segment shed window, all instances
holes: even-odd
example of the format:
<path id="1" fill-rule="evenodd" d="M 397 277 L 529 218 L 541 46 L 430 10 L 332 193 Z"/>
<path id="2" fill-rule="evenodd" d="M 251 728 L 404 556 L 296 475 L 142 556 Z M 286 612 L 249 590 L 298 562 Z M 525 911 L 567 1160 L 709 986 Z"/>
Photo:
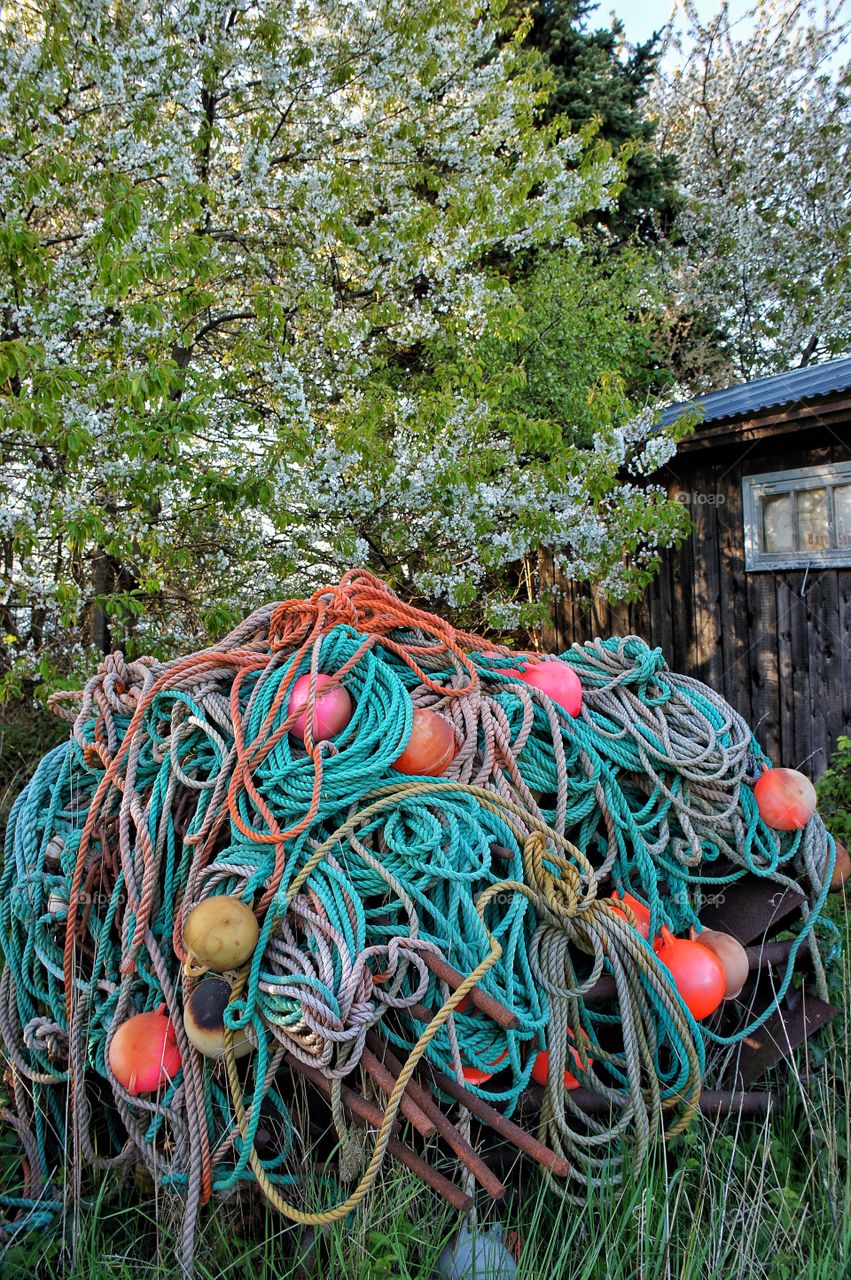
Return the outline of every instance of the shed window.
<path id="1" fill-rule="evenodd" d="M 851 462 L 743 477 L 743 499 L 746 569 L 751 571 L 826 565 L 851 566 L 851 466 Z"/>

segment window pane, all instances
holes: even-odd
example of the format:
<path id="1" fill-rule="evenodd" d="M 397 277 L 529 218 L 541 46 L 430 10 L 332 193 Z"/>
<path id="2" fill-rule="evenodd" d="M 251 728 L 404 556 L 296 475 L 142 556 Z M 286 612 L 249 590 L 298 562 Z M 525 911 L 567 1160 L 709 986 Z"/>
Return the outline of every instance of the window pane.
<path id="1" fill-rule="evenodd" d="M 826 549 L 829 543 L 828 497 L 826 487 L 817 489 L 801 489 L 797 494 L 798 547 L 802 551 L 818 551 Z"/>
<path id="2" fill-rule="evenodd" d="M 836 538 L 836 546 L 841 547 L 851 547 L 851 484 L 834 488 L 834 503 Z"/>
<path id="3" fill-rule="evenodd" d="M 762 497 L 763 549 L 766 553 L 775 553 L 790 552 L 796 550 L 792 520 L 792 503 L 789 493 Z"/>

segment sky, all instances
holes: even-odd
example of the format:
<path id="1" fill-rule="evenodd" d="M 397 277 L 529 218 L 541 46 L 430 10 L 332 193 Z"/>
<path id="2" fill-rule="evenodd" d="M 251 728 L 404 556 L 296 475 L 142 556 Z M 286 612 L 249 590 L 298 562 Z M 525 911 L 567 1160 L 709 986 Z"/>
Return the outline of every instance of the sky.
<path id="1" fill-rule="evenodd" d="M 602 19 L 613 13 L 623 22 L 627 39 L 633 43 L 647 39 L 654 31 L 665 25 L 670 15 L 674 0 L 601 0 L 596 16 Z M 698 0 L 697 7 L 702 18 L 710 17 L 720 6 L 713 0 Z M 749 6 L 749 0 L 731 0 L 730 9 L 734 17 L 746 11 Z"/>
<path id="2" fill-rule="evenodd" d="M 588 22 L 590 27 L 608 25 L 609 15 L 614 14 L 623 24 L 627 41 L 634 44 L 645 40 L 667 23 L 677 0 L 599 0 L 597 11 L 590 15 Z M 702 20 L 710 19 L 720 9 L 720 0 L 696 0 L 696 7 Z M 729 7 L 733 20 L 742 17 L 752 6 L 754 0 L 730 0 Z M 832 64 L 838 67 L 848 60 L 849 41 L 835 52 Z M 840 13 L 846 22 L 851 22 L 851 0 L 841 0 Z M 742 27 L 741 35 L 745 35 L 748 27 Z M 679 26 L 683 25 L 681 16 Z M 818 0 L 820 7 L 823 0 Z"/>
<path id="3" fill-rule="evenodd" d="M 627 39 L 632 43 L 645 40 L 667 22 L 676 0 L 600 0 L 597 12 L 594 16 L 600 20 L 601 26 L 612 12 L 623 22 Z M 720 7 L 718 0 L 697 0 L 697 9 L 702 19 L 710 18 Z M 734 19 L 743 14 L 751 7 L 752 0 L 730 0 L 730 10 Z M 842 8 L 847 19 L 851 19 L 851 0 L 843 0 Z"/>

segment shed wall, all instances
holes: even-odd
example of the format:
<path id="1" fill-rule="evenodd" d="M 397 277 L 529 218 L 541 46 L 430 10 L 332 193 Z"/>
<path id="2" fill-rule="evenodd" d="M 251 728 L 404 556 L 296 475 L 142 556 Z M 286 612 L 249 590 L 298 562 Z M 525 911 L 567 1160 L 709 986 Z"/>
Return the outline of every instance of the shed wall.
<path id="1" fill-rule="evenodd" d="M 824 771 L 838 734 L 851 732 L 851 568 L 745 572 L 742 497 L 742 476 L 847 461 L 851 452 L 851 419 L 840 423 L 773 430 L 755 439 L 733 439 L 702 448 L 698 438 L 680 453 L 658 478 L 689 507 L 695 526 L 684 545 L 665 554 L 660 572 L 637 603 L 610 605 L 585 588 L 559 582 L 560 594 L 554 602 L 547 647 L 560 650 L 598 636 L 633 634 L 662 649 L 671 668 L 698 678 L 719 692 L 746 718 L 773 761 L 818 776 Z M 552 581 L 552 571 L 544 557 L 541 576 Z"/>

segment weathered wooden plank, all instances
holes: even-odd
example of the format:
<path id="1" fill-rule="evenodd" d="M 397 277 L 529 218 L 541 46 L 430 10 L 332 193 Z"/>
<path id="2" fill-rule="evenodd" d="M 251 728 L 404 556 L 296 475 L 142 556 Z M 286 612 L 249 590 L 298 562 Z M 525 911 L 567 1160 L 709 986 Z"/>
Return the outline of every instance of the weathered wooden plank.
<path id="1" fill-rule="evenodd" d="M 819 776 L 827 766 L 831 747 L 829 728 L 824 702 L 832 700 L 832 676 L 835 669 L 835 648 L 838 636 L 839 610 L 836 570 L 828 569 L 820 572 L 811 590 L 807 592 L 809 645 L 808 650 L 810 703 L 802 712 L 809 714 L 812 756 L 801 765 L 808 775 Z"/>
<path id="2" fill-rule="evenodd" d="M 777 647 L 778 611 L 775 589 L 774 575 L 760 572 L 747 574 L 746 579 L 747 616 L 749 641 L 745 666 L 746 676 L 750 684 L 751 726 L 759 742 L 776 764 L 779 747 L 779 680 Z"/>
<path id="3" fill-rule="evenodd" d="M 648 594 L 652 594 L 657 610 L 654 626 L 655 642 L 663 651 L 670 666 L 674 660 L 674 626 L 672 554 L 668 553 L 663 558 L 658 575 L 648 590 Z"/>
<path id="4" fill-rule="evenodd" d="M 823 718 L 823 706 L 818 706 L 828 695 L 826 684 L 812 667 L 812 646 L 819 627 L 818 614 L 822 588 L 823 570 L 805 568 L 785 575 L 792 586 L 790 601 L 792 609 L 793 678 L 795 690 L 794 739 L 794 756 L 788 763 L 809 773 L 824 767 L 814 758 L 820 744 L 814 736 L 813 705 L 817 706 L 819 716 Z M 832 462 L 833 439 L 822 440 L 820 447 L 811 447 L 806 454 L 806 466 L 828 465 Z M 784 456 L 784 466 L 801 466 L 800 449 Z"/>
<path id="5" fill-rule="evenodd" d="M 758 443 L 771 445 L 775 439 L 788 435 L 799 439 L 807 432 L 823 436 L 825 426 L 843 431 L 851 417 L 851 400 L 845 398 L 837 400 L 811 403 L 797 406 L 781 412 L 771 412 L 745 420 L 703 426 L 681 443 L 679 458 L 696 450 L 704 450 L 732 440 L 738 443 Z"/>
<path id="6" fill-rule="evenodd" d="M 583 644 L 589 639 L 592 628 L 590 618 L 590 594 L 587 584 L 579 584 L 573 583 L 571 589 L 571 609 L 573 642 Z"/>
<path id="7" fill-rule="evenodd" d="M 812 696 L 809 675 L 809 610 L 806 597 L 807 588 L 812 585 L 806 569 L 777 576 L 783 580 L 785 591 L 785 608 L 788 609 L 791 633 L 793 712 L 792 724 L 793 734 L 792 756 L 781 762 L 792 767 L 806 767 L 812 755 L 812 737 L 810 711 Z M 778 608 L 780 599 L 780 589 L 778 589 Z"/>
<path id="8" fill-rule="evenodd" d="M 693 639 L 695 620 L 694 585 L 694 569 L 695 547 L 694 538 L 691 534 L 681 548 L 678 558 L 679 574 L 672 565 L 675 589 L 673 595 L 673 650 L 669 663 L 674 669 L 690 675 L 696 674 L 691 667 Z"/>
<path id="9" fill-rule="evenodd" d="M 719 474 L 715 496 L 718 526 L 721 617 L 721 638 L 724 668 L 723 695 L 750 724 L 754 721 L 749 673 L 749 652 L 752 641 L 748 621 L 747 585 L 744 562 L 743 519 L 740 466 Z"/>
<path id="10" fill-rule="evenodd" d="M 671 669 L 694 675 L 690 668 L 692 637 L 694 629 L 693 575 L 695 546 L 693 529 L 679 548 L 668 550 L 665 557 L 671 588 L 671 644 L 666 656 Z M 669 496 L 688 506 L 687 498 L 691 488 L 692 461 L 687 459 L 682 467 L 678 458 L 678 478 L 669 486 Z"/>
<path id="11" fill-rule="evenodd" d="M 851 570 L 840 570 L 837 575 L 838 608 L 837 613 L 837 660 L 831 680 L 827 712 L 829 739 L 833 745 L 840 733 L 848 734 L 851 723 Z"/>
<path id="12" fill-rule="evenodd" d="M 705 501 L 706 494 L 715 490 L 714 467 L 704 466 L 695 469 L 692 479 L 691 500 L 689 509 L 693 524 L 692 540 L 694 548 L 694 628 L 689 672 L 712 687 L 720 690 L 723 676 L 723 665 L 720 636 L 720 583 L 718 559 L 716 510 Z"/>
<path id="13" fill-rule="evenodd" d="M 592 634 L 590 638 L 605 637 L 615 633 L 612 625 L 611 612 L 607 601 L 598 589 L 594 588 L 591 595 L 592 604 L 591 621 Z"/>
<path id="14" fill-rule="evenodd" d="M 778 684 L 778 729 L 776 746 L 768 752 L 777 765 L 794 758 L 795 748 L 795 719 L 797 707 L 793 672 L 792 629 L 793 608 L 785 582 L 776 575 L 770 575 L 773 579 L 776 622 L 776 643 Z"/>
<path id="15" fill-rule="evenodd" d="M 541 599 L 547 601 L 548 619 L 543 628 L 542 642 L 545 650 L 551 652 L 560 652 L 567 647 L 565 636 L 566 583 L 556 574 L 552 552 L 549 548 L 540 547 L 538 551 L 537 564 L 538 586 Z"/>
<path id="16" fill-rule="evenodd" d="M 851 567 L 839 567 L 836 572 L 837 610 L 834 660 L 829 685 L 826 712 L 826 734 L 830 752 L 834 750 L 838 735 L 851 733 Z M 848 410 L 844 425 L 830 432 L 834 437 L 832 453 L 832 463 L 847 463 L 851 457 L 851 410 Z"/>
<path id="17" fill-rule="evenodd" d="M 761 1078 L 773 1066 L 784 1058 L 790 1057 L 793 1051 L 835 1016 L 839 1010 L 802 989 L 791 988 L 779 1008 L 757 1029 L 740 1044 L 730 1074 L 730 1083 L 734 1083 L 736 1088 L 746 1087 Z M 738 1002 L 753 1016 L 757 1009 L 744 999 L 744 993 Z M 772 993 L 769 989 L 763 994 L 766 1001 L 772 999 Z"/>
<path id="18" fill-rule="evenodd" d="M 714 528 L 706 505 L 698 506 L 694 501 L 694 494 L 704 494 L 706 486 L 706 476 L 713 470 L 701 459 L 701 465 L 691 472 L 690 487 L 682 494 L 687 500 L 687 509 L 691 522 L 691 596 L 692 622 L 687 667 L 688 675 L 695 676 L 709 685 L 713 684 L 712 670 L 715 648 L 718 642 L 717 612 L 719 603 L 717 577 L 717 559 L 714 542 Z"/>
<path id="19" fill-rule="evenodd" d="M 609 635 L 623 636 L 635 633 L 635 618 L 629 604 L 624 601 L 618 601 L 611 604 L 609 612 Z M 643 631 L 643 637 L 647 640 L 649 633 L 649 612 L 645 612 L 642 619 Z"/>

